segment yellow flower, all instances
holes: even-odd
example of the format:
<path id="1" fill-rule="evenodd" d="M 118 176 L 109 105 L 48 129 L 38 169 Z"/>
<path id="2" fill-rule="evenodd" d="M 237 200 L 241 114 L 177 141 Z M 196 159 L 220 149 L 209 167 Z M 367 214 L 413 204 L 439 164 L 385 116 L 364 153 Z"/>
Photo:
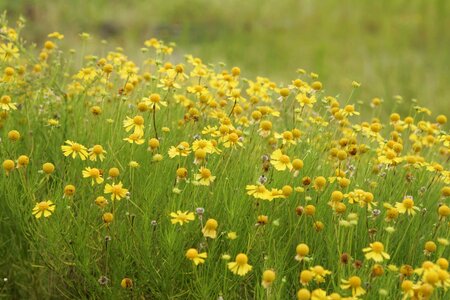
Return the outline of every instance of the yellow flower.
<path id="1" fill-rule="evenodd" d="M 0 47 L 0 60 L 8 62 L 9 61 L 15 58 L 18 58 L 19 56 L 19 49 L 11 43 L 7 43 L 9 44 L 1 44 Z"/>
<path id="2" fill-rule="evenodd" d="M 101 162 L 102 161 L 104 160 L 106 152 L 101 145 L 94 145 L 93 147 L 89 149 L 89 159 L 92 161 L 97 161 L 97 158 L 99 158 Z"/>
<path id="3" fill-rule="evenodd" d="M 112 184 L 114 185 L 107 184 L 105 185 L 104 192 L 106 194 L 111 194 L 111 200 L 119 200 L 125 197 L 128 192 L 128 189 L 123 188 L 123 186 L 122 182 L 117 183 L 119 184 Z"/>
<path id="4" fill-rule="evenodd" d="M 289 156 L 283 154 L 281 150 L 277 149 L 271 154 L 270 158 L 272 159 L 270 161 L 277 171 L 283 171 L 287 169 L 292 169 L 292 165 Z"/>
<path id="5" fill-rule="evenodd" d="M 285 145 L 296 145 L 297 143 L 294 138 L 294 136 L 292 132 L 290 131 L 285 131 L 281 134 L 277 133 L 274 133 L 274 137 L 277 139 L 282 139 L 282 144 Z"/>
<path id="6" fill-rule="evenodd" d="M 140 136 L 143 136 L 144 134 L 144 119 L 143 117 L 138 115 L 133 118 L 126 117 L 126 120 L 123 121 L 123 126 L 127 132 L 134 128 L 134 134 L 136 134 Z"/>
<path id="7" fill-rule="evenodd" d="M 235 274 L 240 275 L 238 276 L 243 276 L 252 270 L 252 266 L 248 264 L 248 258 L 246 254 L 241 253 L 236 256 L 235 262 L 230 262 L 226 265 L 228 265 L 228 269 Z"/>
<path id="8" fill-rule="evenodd" d="M 81 79 L 85 81 L 90 81 L 96 78 L 97 74 L 96 70 L 94 68 L 90 67 L 86 68 L 82 68 L 74 77 L 78 79 Z"/>
<path id="9" fill-rule="evenodd" d="M 233 240 L 234 240 L 238 237 L 236 232 L 228 232 L 227 237 L 228 239 Z"/>
<path id="10" fill-rule="evenodd" d="M 64 38 L 64 35 L 58 32 L 54 32 L 47 35 L 49 36 L 47 37 L 51 38 L 55 38 L 60 40 Z"/>
<path id="11" fill-rule="evenodd" d="M 191 151 L 190 152 L 190 147 L 188 143 L 183 141 L 176 147 L 173 146 L 169 148 L 169 149 L 168 153 L 170 158 L 173 158 L 177 156 L 188 156 L 188 155 Z"/>
<path id="12" fill-rule="evenodd" d="M 140 135 L 137 133 L 132 133 L 129 137 L 122 139 L 125 141 L 129 142 L 130 144 L 137 143 L 135 144 L 140 145 L 144 143 L 145 141 L 146 140 L 142 138 L 142 135 Z"/>
<path id="13" fill-rule="evenodd" d="M 298 261 L 308 260 L 307 257 L 307 256 L 309 253 L 309 248 L 307 244 L 301 243 L 296 246 L 296 254 L 295 259 Z"/>
<path id="14" fill-rule="evenodd" d="M 200 140 L 195 140 L 192 144 L 192 150 L 195 151 L 199 150 L 200 149 L 205 151 L 205 152 L 210 154 L 215 152 L 215 150 L 214 146 L 212 142 L 204 139 L 198 139 Z"/>
<path id="15" fill-rule="evenodd" d="M 214 219 L 208 219 L 203 229 L 202 230 L 204 237 L 208 237 L 214 239 L 217 237 L 217 232 L 218 222 Z"/>
<path id="16" fill-rule="evenodd" d="M 257 199 L 267 200 L 271 201 L 273 199 L 271 193 L 264 185 L 260 184 L 261 185 L 248 185 L 246 186 L 247 194 L 252 196 Z"/>
<path id="17" fill-rule="evenodd" d="M 8 95 L 2 95 L 0 99 L 0 105 L 1 109 L 8 111 L 11 109 L 12 110 L 17 110 L 16 103 L 11 102 L 11 97 Z"/>
<path id="18" fill-rule="evenodd" d="M 174 224 L 178 223 L 181 225 L 183 225 L 185 223 L 187 223 L 194 220 L 195 218 L 195 217 L 194 213 L 186 211 L 184 212 L 177 210 L 176 214 L 175 212 L 170 213 L 171 218 L 172 216 L 171 223 Z"/>
<path id="19" fill-rule="evenodd" d="M 240 140 L 240 138 L 237 133 L 232 132 L 232 133 L 225 135 L 222 139 L 223 144 L 225 148 L 231 148 L 229 147 L 236 148 L 236 146 L 243 146 L 243 144 Z"/>
<path id="20" fill-rule="evenodd" d="M 8 176 L 10 172 L 14 170 L 15 166 L 15 162 L 12 160 L 8 160 L 10 159 L 3 161 L 2 165 L 5 171 L 7 176 Z"/>
<path id="21" fill-rule="evenodd" d="M 148 103 L 152 110 L 157 109 L 155 110 L 159 110 L 160 108 L 160 104 L 164 106 L 167 106 L 167 102 L 163 101 L 161 101 L 161 96 L 158 94 L 151 94 L 147 100 Z M 170 84 L 176 84 L 171 80 L 169 78 L 168 82 L 170 82 Z"/>
<path id="22" fill-rule="evenodd" d="M 408 215 L 412 215 L 414 216 L 419 209 L 417 206 L 414 206 L 414 202 L 412 198 L 413 197 L 405 197 L 403 201 L 400 203 L 401 202 L 397 202 L 395 206 L 397 209 L 399 213 L 403 214 L 407 213 Z"/>
<path id="23" fill-rule="evenodd" d="M 39 218 L 43 215 L 44 217 L 48 217 L 54 212 L 55 208 L 55 204 L 53 204 L 53 202 L 49 200 L 45 201 L 43 201 L 39 203 L 36 203 L 35 208 L 34 206 L 32 213 L 36 216 L 34 217 Z"/>
<path id="24" fill-rule="evenodd" d="M 375 243 L 370 243 L 369 247 L 362 249 L 365 254 L 366 259 L 371 259 L 375 261 L 376 262 L 381 262 L 385 259 L 390 259 L 390 255 L 388 253 L 384 252 L 384 245 L 380 242 L 373 242 Z"/>
<path id="25" fill-rule="evenodd" d="M 82 171 L 83 178 L 92 178 L 92 183 L 91 183 L 93 186 L 95 181 L 98 185 L 99 184 L 103 183 L 104 179 L 103 180 L 102 175 L 99 169 L 95 168 L 86 167 L 85 170 Z"/>
<path id="26" fill-rule="evenodd" d="M 302 108 L 306 106 L 312 108 L 314 103 L 316 103 L 316 99 L 315 96 L 311 96 L 309 97 L 305 94 L 301 93 L 296 96 L 296 99 L 299 103 Z"/>
<path id="27" fill-rule="evenodd" d="M 324 300 L 333 299 L 335 298 L 327 297 L 326 291 L 323 290 L 319 288 L 320 289 L 315 289 L 311 294 L 311 300 Z"/>
<path id="28" fill-rule="evenodd" d="M 316 266 L 310 268 L 310 271 L 312 271 L 314 277 L 314 281 L 315 279 L 316 283 L 320 283 L 325 282 L 325 278 L 326 276 L 331 274 L 331 271 L 327 270 L 321 266 L 320 265 L 316 265 Z"/>
<path id="29" fill-rule="evenodd" d="M 211 175 L 211 171 L 209 169 L 202 167 L 201 167 L 198 174 L 195 175 L 195 179 L 197 180 L 200 185 L 208 186 L 214 181 L 216 177 Z"/>
<path id="30" fill-rule="evenodd" d="M 300 274 L 300 283 L 305 286 L 308 286 L 311 281 L 314 277 L 314 273 L 308 270 L 302 270 Z"/>
<path id="31" fill-rule="evenodd" d="M 191 249 L 188 249 L 185 255 L 189 260 L 194 261 L 192 262 L 196 265 L 202 264 L 204 263 L 206 258 L 207 258 L 207 254 L 206 252 L 200 253 L 195 249 L 193 248 L 189 248 Z"/>
<path id="32" fill-rule="evenodd" d="M 140 167 L 140 164 L 138 162 L 134 161 L 130 161 L 128 165 L 130 165 L 128 166 L 132 168 L 136 168 Z"/>
<path id="33" fill-rule="evenodd" d="M 82 160 L 86 160 L 88 156 L 87 148 L 86 147 L 82 145 L 69 140 L 68 139 L 65 143 L 68 145 L 62 145 L 61 148 L 63 152 L 63 153 L 66 157 L 71 155 L 74 160 L 78 154 Z"/>
<path id="34" fill-rule="evenodd" d="M 361 282 L 362 284 L 360 277 L 356 276 L 353 276 L 348 279 L 349 280 L 342 279 L 341 289 L 347 289 L 351 288 L 353 297 L 357 297 L 366 293 L 366 292 L 361 286 Z"/>
<path id="35" fill-rule="evenodd" d="M 272 270 L 267 270 L 263 272 L 262 279 L 262 286 L 265 288 L 269 288 L 275 280 L 276 279 L 276 275 L 274 271 Z"/>

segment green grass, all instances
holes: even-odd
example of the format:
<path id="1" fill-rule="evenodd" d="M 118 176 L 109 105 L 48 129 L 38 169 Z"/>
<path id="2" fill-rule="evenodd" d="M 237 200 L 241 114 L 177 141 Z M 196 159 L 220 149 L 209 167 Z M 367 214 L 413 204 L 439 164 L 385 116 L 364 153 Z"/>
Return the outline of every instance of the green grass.
<path id="1" fill-rule="evenodd" d="M 199 43 L 184 41 L 180 33 L 181 48 L 204 53 L 208 61 L 222 56 L 233 65 L 244 61 L 243 76 L 233 79 L 248 100 L 246 79 L 254 74 L 272 73 L 286 84 L 274 84 L 277 87 L 287 86 L 296 77 L 307 83 L 308 94 L 315 93 L 317 101 L 312 108 L 301 108 L 294 95 L 301 92 L 291 87 L 290 96 L 279 102 L 278 89 L 267 88 L 266 94 L 271 102 L 237 103 L 243 110 L 240 116 L 233 110 L 235 102 L 220 94 L 209 80 L 232 67 L 216 65 L 208 69 L 209 79 L 193 77 L 181 83 L 182 89 L 164 91 L 157 85 L 161 76 L 156 66 L 141 63 L 155 56 L 162 61 L 182 62 L 182 52 L 177 50 L 173 57 L 138 53 L 136 44 L 129 43 L 131 57 L 135 57 L 140 69 L 138 75 L 150 70 L 155 77 L 148 81 L 141 79 L 130 94 L 117 92 L 134 78 L 120 78 L 125 65 L 117 65 L 108 80 L 112 84 L 108 90 L 98 76 L 94 81 L 74 80 L 82 55 L 90 54 L 106 57 L 108 47 L 89 40 L 87 46 L 68 38 L 69 44 L 78 50 L 76 55 L 54 49 L 41 72 L 33 72 L 39 52 L 17 43 L 21 50 L 19 59 L 0 63 L 0 71 L 9 66 L 18 72 L 19 65 L 25 65 L 24 75 L 15 74 L 14 81 L 1 81 L 0 95 L 10 95 L 19 108 L 7 113 L 2 108 L 0 160 L 17 160 L 21 154 L 30 157 L 30 164 L 0 175 L 0 277 L 8 280 L 0 283 L 0 297 L 18 299 L 293 299 L 300 288 L 299 272 L 319 264 L 333 273 L 322 284 L 312 283 L 307 287 L 311 291 L 318 288 L 348 296 L 351 292 L 340 287 L 341 281 L 355 275 L 360 277 L 367 292 L 364 299 L 401 299 L 400 274 L 388 264 L 399 267 L 406 263 L 416 269 L 425 261 L 450 257 L 449 247 L 438 242 L 438 237 L 449 240 L 449 222 L 436 212 L 441 204 L 449 205 L 449 198 L 440 191 L 450 184 L 448 132 L 431 117 L 416 111 L 406 103 L 370 110 L 368 102 L 355 106 L 364 114 L 346 118 L 348 123 L 338 121 L 330 109 L 328 95 L 336 96 L 342 108 L 356 100 L 393 93 L 397 90 L 374 89 L 388 83 L 396 86 L 394 78 L 358 77 L 359 61 L 349 61 L 349 78 L 338 63 L 328 69 L 326 53 L 348 54 L 354 48 L 338 39 L 323 47 L 323 58 L 308 59 L 307 50 L 302 48 L 301 30 L 288 39 L 288 30 L 279 30 L 277 36 L 249 28 L 249 36 L 240 30 L 244 15 L 254 13 L 252 20 L 277 24 L 268 17 L 277 15 L 268 6 L 256 6 L 252 1 L 239 11 L 212 3 L 213 18 L 232 25 L 221 33 L 239 38 L 229 44 L 225 41 L 207 44 L 207 48 L 188 48 L 195 44 L 206 44 L 204 34 L 197 33 Z M 169 149 L 184 140 L 192 144 L 196 136 L 217 141 L 221 154 L 208 154 L 206 165 L 217 179 L 209 186 L 194 185 L 199 166 L 194 164 L 194 152 L 185 157 L 167 157 Z M 418 67 L 424 60 L 397 63 L 397 73 L 390 68 L 395 55 L 372 56 L 361 50 L 368 70 L 385 67 L 386 76 L 412 76 L 412 81 L 427 75 L 444 80 L 440 71 L 415 74 L 406 71 Z M 373 193 L 380 215 L 345 198 L 347 211 L 341 215 L 334 213 L 328 204 L 332 191 L 341 190 L 344 194 L 358 189 Z M 89 147 L 99 143 L 108 151 L 103 162 L 82 161 L 63 156 L 61 145 L 69 139 Z M 276 171 L 272 165 L 268 171 L 263 171 L 262 156 L 281 148 L 292 159 L 299 158 L 305 163 L 297 178 L 289 171 Z M 302 187 L 304 191 L 295 191 L 284 199 L 257 200 L 246 193 L 246 185 L 255 184 L 263 173 L 268 178 L 267 187 L 280 189 L 289 184 L 292 188 Z M 425 164 L 408 165 L 404 160 L 396 166 L 383 165 L 381 156 L 388 151 L 387 141 L 393 139 L 392 131 L 399 133 L 395 143 L 404 145 L 398 156 L 405 160 L 408 156 L 423 156 Z M 379 240 L 391 256 L 391 260 L 380 262 L 385 272 L 380 278 L 370 276 L 374 262 L 365 258 L 362 249 Z M 141 114 L 145 119 L 145 143 L 142 146 L 123 141 L 129 135 L 121 124 L 126 117 Z M 246 116 L 250 120 L 254 111 L 264 111 L 266 105 L 282 114 L 279 116 L 263 115 L 274 124 L 270 137 L 263 138 L 258 133 L 259 121 L 251 122 L 247 128 L 239 123 L 239 117 Z M 104 195 L 104 184 L 113 182 L 107 178 L 108 168 L 116 167 L 121 171 L 119 179 L 132 194 L 120 201 L 110 201 L 110 195 Z M 387 210 L 382 203 L 396 204 L 409 194 L 420 208 L 416 216 L 400 214 L 396 220 L 385 221 Z M 228 126 L 228 129 L 243 138 L 243 147 L 227 148 L 222 138 L 200 133 L 205 126 Z M 227 262 L 221 258 L 228 253 L 232 260 L 239 253 L 247 253 L 252 271 L 241 278 L 227 269 Z M 195 212 L 201 206 L 205 211 L 202 221 L 199 218 L 183 226 L 171 224 L 169 213 L 178 210 Z M 140 112 L 135 107 L 145 97 L 157 93 L 170 103 L 153 114 L 152 111 Z M 383 128 L 381 141 L 351 129 L 365 121 L 379 118 Z M 314 93 L 308 85 L 314 81 L 308 75 L 295 74 L 297 64 L 320 73 L 326 89 Z M 386 110 L 402 112 L 402 121 L 408 112 L 419 128 L 398 128 L 390 123 Z M 36 202 L 52 200 L 56 205 L 55 212 L 48 218 L 37 219 L 31 214 Z M 303 133 L 296 145 L 286 146 L 279 140 L 273 143 L 274 134 L 298 128 Z M 212 99 L 225 105 L 203 105 L 200 98 L 186 90 L 200 83 L 208 87 Z M 91 186 L 91 180 L 82 178 L 82 170 L 88 166 L 104 170 L 105 183 Z M 195 267 L 185 258 L 186 249 L 197 248 L 208 253 L 205 264 Z M 218 220 L 218 238 L 213 240 L 202 237 L 202 225 L 208 217 Z M 139 22 L 119 10 L 115 19 L 112 5 L 110 14 L 99 9 L 92 1 L 91 14 L 113 19 Z M 180 0 L 176 13 L 189 9 L 181 20 L 198 20 L 192 16 L 203 1 L 194 1 L 190 8 Z M 311 262 L 296 262 L 296 247 L 300 243 L 309 244 Z M 337 168 L 345 170 L 351 181 L 349 188 L 330 181 Z M 402 87 L 411 93 L 429 91 L 436 87 L 424 81 L 418 87 L 411 82 L 402 82 Z M 269 291 L 260 286 L 263 270 L 273 269 L 277 277 Z M 322 191 L 303 184 L 303 178 L 323 176 L 328 180 Z M 349 157 L 340 164 L 329 154 L 332 148 L 344 149 Z M 176 168 L 185 167 L 188 171 L 189 182 L 176 183 Z M 158 132 L 160 147 L 153 153 L 148 151 L 146 142 Z M 315 216 L 297 215 L 298 206 L 315 205 Z M 358 224 L 350 227 L 339 225 L 351 212 L 358 215 Z M 48 178 L 40 172 L 43 162 L 52 162 L 57 168 Z M 174 101 L 174 94 L 185 94 L 193 102 L 187 108 Z M 435 241 L 437 250 L 428 256 L 423 253 L 425 241 Z M 383 48 L 368 36 L 354 46 L 369 45 L 374 49 Z M 249 52 L 265 58 L 257 62 L 244 55 L 243 45 L 251 45 Z M 432 299 L 446 299 L 449 293 L 436 286 Z M 64 186 L 72 184 L 77 188 L 74 197 L 64 197 Z M 65 17 L 54 12 L 59 4 L 39 8 L 54 17 Z M 108 226 L 101 220 L 104 212 L 113 212 L 115 220 Z M 110 204 L 100 209 L 93 201 L 103 194 Z M 133 279 L 133 289 L 125 289 L 120 286 L 123 277 Z M 21 132 L 20 140 L 13 142 L 7 137 L 11 129 Z M 304 33 L 308 43 L 325 38 L 318 34 Z M 346 5 L 327 4 L 336 9 L 332 15 L 344 14 Z M 73 92 L 70 85 L 79 81 L 88 91 Z M 268 224 L 256 226 L 258 215 L 268 215 Z M 354 14 L 363 19 L 363 9 L 353 2 Z M 309 118 L 321 116 L 329 125 L 318 125 Z M 363 81 L 362 88 L 352 90 L 351 79 Z M 347 265 L 339 261 L 344 252 L 353 257 Z M 90 112 L 93 105 L 101 106 L 102 114 L 95 116 Z M 444 170 L 430 172 L 427 168 L 438 162 Z M 415 33 L 404 30 L 402 45 Z M 83 61 L 100 72 L 97 60 Z M 293 14 L 295 6 L 286 5 L 281 11 Z M 444 49 L 435 50 L 435 57 L 445 59 Z M 312 227 L 317 220 L 325 226 L 320 232 Z M 237 232 L 238 238 L 232 241 L 226 237 L 228 232 Z M 89 88 L 106 88 L 105 92 L 91 94 Z M 110 281 L 102 287 L 97 281 L 105 275 Z M 295 19 L 295 28 L 312 17 Z M 323 26 L 331 30 L 333 21 L 325 18 Z M 415 282 L 427 280 L 417 275 L 407 277 Z M 352 154 L 352 145 L 368 148 Z M 154 162 L 154 153 L 163 154 L 163 161 Z M 59 126 L 48 126 L 50 118 L 59 120 Z M 138 161 L 140 168 L 129 168 L 129 161 Z M 39 32 L 39 27 L 31 20 L 28 27 Z M 203 18 L 198 28 L 208 29 L 208 24 Z M 90 23 L 75 23 L 89 31 Z M 293 57 L 280 55 L 287 48 Z M 390 225 L 395 228 L 394 234 L 384 229 Z M 194 67 L 184 62 L 188 74 Z M 45 31 L 65 30 L 48 26 Z M 420 57 L 420 50 L 407 59 Z M 134 39 L 133 30 L 125 38 Z M 389 33 L 387 22 L 381 28 Z M 246 40 L 250 35 L 260 42 Z M 227 21 L 236 17 L 236 24 Z M 314 2 L 308 2 L 313 12 Z M 167 7 L 164 16 L 171 14 Z"/>

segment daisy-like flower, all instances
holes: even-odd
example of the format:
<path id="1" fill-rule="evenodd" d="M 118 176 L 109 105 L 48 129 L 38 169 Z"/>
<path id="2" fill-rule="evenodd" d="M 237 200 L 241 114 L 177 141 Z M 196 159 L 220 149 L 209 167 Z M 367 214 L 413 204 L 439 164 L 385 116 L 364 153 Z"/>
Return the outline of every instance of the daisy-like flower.
<path id="1" fill-rule="evenodd" d="M 402 300 L 405 300 L 409 298 L 414 299 L 415 292 L 413 291 L 416 289 L 418 289 L 418 286 L 411 281 L 409 280 L 404 280 L 401 284 L 402 293 L 403 295 Z"/>
<path id="2" fill-rule="evenodd" d="M 193 248 L 189 248 L 191 249 L 188 249 L 185 255 L 189 260 L 194 261 L 192 262 L 196 265 L 202 264 L 204 263 L 206 258 L 207 258 L 207 254 L 206 252 L 200 253 L 195 249 Z"/>
<path id="3" fill-rule="evenodd" d="M 96 78 L 97 74 L 96 70 L 94 68 L 90 67 L 86 68 L 82 68 L 74 77 L 78 79 L 81 79 L 85 81 L 91 81 Z"/>
<path id="4" fill-rule="evenodd" d="M 390 255 L 388 253 L 384 252 L 384 245 L 380 242 L 376 241 L 378 242 L 370 243 L 369 247 L 362 249 L 365 254 L 366 259 L 371 259 L 375 261 L 376 262 L 381 262 L 385 259 L 390 259 Z"/>
<path id="5" fill-rule="evenodd" d="M 357 297 L 366 293 L 366 292 L 361 286 L 362 282 L 359 276 L 353 276 L 348 279 L 349 280 L 342 279 L 341 289 L 351 289 L 352 291 L 352 295 L 353 297 Z"/>
<path id="6" fill-rule="evenodd" d="M 214 219 L 208 219 L 202 231 L 204 237 L 208 237 L 214 239 L 217 237 L 217 232 L 218 222 Z"/>
<path id="7" fill-rule="evenodd" d="M 8 95 L 2 95 L 0 99 L 0 108 L 7 111 L 11 110 L 15 110 L 17 109 L 16 104 L 17 103 L 13 103 L 10 96 Z"/>
<path id="8" fill-rule="evenodd" d="M 183 212 L 179 210 L 178 209 L 176 213 L 174 212 L 170 213 L 171 221 L 172 224 L 177 224 L 178 222 L 181 226 L 182 225 L 185 223 L 187 223 L 194 220 L 195 218 L 195 216 L 193 212 L 189 212 L 187 211 Z"/>
<path id="9" fill-rule="evenodd" d="M 260 184 L 261 185 L 248 185 L 246 186 L 247 194 L 257 199 L 267 200 L 271 201 L 273 198 L 272 199 L 272 194 L 264 185 Z"/>
<path id="10" fill-rule="evenodd" d="M 89 149 L 89 159 L 92 161 L 97 161 L 97 158 L 99 158 L 101 162 L 102 161 L 104 160 L 106 152 L 101 145 L 94 145 L 93 147 Z"/>
<path id="11" fill-rule="evenodd" d="M 83 178 L 92 178 L 92 183 L 90 184 L 94 185 L 95 181 L 98 185 L 99 184 L 103 183 L 104 180 L 101 173 L 99 169 L 95 168 L 86 167 L 85 170 L 82 171 Z"/>
<path id="12" fill-rule="evenodd" d="M 128 192 L 128 189 L 124 188 L 122 182 L 120 182 L 116 184 L 106 184 L 104 189 L 104 193 L 107 194 L 111 194 L 111 200 L 120 200 L 125 197 Z"/>
<path id="13" fill-rule="evenodd" d="M 400 214 L 405 214 L 406 212 L 409 216 L 410 215 L 414 216 L 419 209 L 417 206 L 414 206 L 414 202 L 412 197 L 408 197 L 408 196 L 404 198 L 404 200 L 400 203 L 401 202 L 397 202 L 395 206 Z"/>
<path id="14" fill-rule="evenodd" d="M 423 277 L 427 276 L 428 273 L 435 271 L 439 269 L 439 266 L 438 266 L 431 261 L 427 261 L 429 260 L 423 262 L 420 268 L 416 268 L 413 272 Z"/>
<path id="15" fill-rule="evenodd" d="M 143 136 L 137 133 L 132 133 L 129 137 L 122 139 L 125 141 L 129 142 L 131 144 L 136 143 L 134 144 L 140 145 L 144 143 L 145 141 L 146 140 L 142 138 Z"/>
<path id="16" fill-rule="evenodd" d="M 48 217 L 53 213 L 55 209 L 55 205 L 52 201 L 48 200 L 47 201 L 43 201 L 38 203 L 37 202 L 32 212 L 34 216 L 35 215 L 36 218 L 39 218 L 43 216 L 47 218 Z"/>
<path id="17" fill-rule="evenodd" d="M 311 300 L 321 300 L 336 299 L 329 296 L 327 298 L 327 294 L 326 291 L 319 288 L 312 291 L 311 296 Z M 339 297 L 338 299 L 340 299 Z"/>
<path id="18" fill-rule="evenodd" d="M 238 146 L 242 147 L 243 145 L 242 141 L 241 143 L 241 138 L 235 133 L 233 132 L 226 135 L 222 138 L 223 144 L 225 148 L 235 148 Z"/>
<path id="19" fill-rule="evenodd" d="M 8 62 L 9 61 L 15 58 L 18 58 L 19 56 L 19 49 L 11 43 L 6 43 L 8 44 L 1 44 L 0 47 L 0 60 Z"/>
<path id="20" fill-rule="evenodd" d="M 403 158 L 398 156 L 396 152 L 391 150 L 388 150 L 384 155 L 380 155 L 378 158 L 378 162 L 382 164 L 391 165 L 396 165 L 402 162 L 403 160 Z"/>
<path id="21" fill-rule="evenodd" d="M 277 139 L 282 139 L 282 144 L 285 145 L 296 145 L 297 143 L 294 138 L 294 136 L 292 132 L 290 131 L 285 131 L 281 134 L 277 133 L 274 133 L 274 137 Z"/>
<path id="22" fill-rule="evenodd" d="M 216 176 L 212 176 L 211 172 L 209 169 L 202 167 L 201 167 L 198 174 L 195 175 L 195 179 L 197 180 L 200 185 L 209 186 L 215 180 Z"/>
<path id="23" fill-rule="evenodd" d="M 66 157 L 71 155 L 73 159 L 75 159 L 77 155 L 82 159 L 80 160 L 85 160 L 88 156 L 87 148 L 84 146 L 75 142 L 68 140 L 65 143 L 68 145 L 63 145 L 62 144 L 61 149 Z"/>
<path id="24" fill-rule="evenodd" d="M 325 282 L 325 278 L 326 276 L 331 274 L 331 271 L 327 270 L 321 266 L 320 265 L 316 265 L 316 266 L 310 268 L 310 272 L 311 270 L 314 276 L 314 281 L 315 279 L 316 283 L 320 283 Z"/>
<path id="25" fill-rule="evenodd" d="M 168 153 L 170 158 L 173 158 L 177 156 L 188 156 L 188 155 L 191 151 L 189 144 L 189 143 L 183 141 L 175 147 L 175 146 L 170 147 Z"/>
<path id="26" fill-rule="evenodd" d="M 289 156 L 283 154 L 281 150 L 277 149 L 271 154 L 270 158 L 272 159 L 270 161 L 277 171 L 283 171 L 287 169 L 289 170 L 293 167 L 292 166 Z"/>
<path id="27" fill-rule="evenodd" d="M 252 270 L 252 266 L 248 264 L 248 258 L 246 254 L 241 253 L 236 256 L 235 262 L 230 262 L 226 265 L 228 265 L 228 269 L 235 274 L 240 275 L 238 276 L 243 276 Z"/>
<path id="28" fill-rule="evenodd" d="M 148 99 L 149 106 L 153 109 L 159 110 L 160 109 L 160 105 L 165 106 L 167 106 L 167 102 L 163 101 L 161 101 L 161 96 L 158 94 L 151 94 Z M 166 83 L 170 86 L 172 86 L 176 85 L 176 83 L 170 79 L 168 79 Z"/>
<path id="29" fill-rule="evenodd" d="M 212 142 L 208 140 L 202 139 L 198 139 L 200 140 L 195 140 L 192 144 L 192 150 L 195 151 L 199 150 L 199 149 L 203 150 L 207 153 L 211 154 L 215 152 L 215 148 Z"/>
<path id="30" fill-rule="evenodd" d="M 306 106 L 312 108 L 314 103 L 316 103 L 316 99 L 315 96 L 308 97 L 306 94 L 301 93 L 296 96 L 296 99 L 299 103 L 302 108 Z"/>
<path id="31" fill-rule="evenodd" d="M 144 134 L 144 119 L 142 116 L 138 115 L 133 118 L 126 117 L 126 120 L 123 121 L 123 127 L 125 128 L 126 132 L 128 132 L 134 128 L 134 134 L 136 134 L 140 136 L 143 136 Z"/>

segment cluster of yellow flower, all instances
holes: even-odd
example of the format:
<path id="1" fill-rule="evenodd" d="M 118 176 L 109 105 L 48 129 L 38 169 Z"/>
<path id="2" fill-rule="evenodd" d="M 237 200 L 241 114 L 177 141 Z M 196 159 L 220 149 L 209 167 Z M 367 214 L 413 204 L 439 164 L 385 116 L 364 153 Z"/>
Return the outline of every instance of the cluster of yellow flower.
<path id="1" fill-rule="evenodd" d="M 287 85 L 279 85 L 262 76 L 253 80 L 242 77 L 240 68 L 206 64 L 200 59 L 187 54 L 184 63 L 172 63 L 168 58 L 174 47 L 156 39 L 146 40 L 143 52 L 146 58 L 141 67 L 128 58 L 120 48 L 103 56 L 87 56 L 85 64 L 71 76 L 63 67 L 58 43 L 65 36 L 52 32 L 37 57 L 30 58 L 13 28 L 3 27 L 0 43 L 0 65 L 4 72 L 0 80 L 0 129 L 7 132 L 7 141 L 3 142 L 1 153 L 5 177 L 0 180 L 12 185 L 17 180 L 33 203 L 29 208 L 36 219 L 59 215 L 59 207 L 71 206 L 77 188 L 83 191 L 78 205 L 83 206 L 89 196 L 99 208 L 98 218 L 108 230 L 132 207 L 142 215 L 151 214 L 130 194 L 164 190 L 164 194 L 180 195 L 187 200 L 158 200 L 165 214 L 157 222 L 196 234 L 187 224 L 198 219 L 201 225 L 200 243 L 191 242 L 183 256 L 197 266 L 210 263 L 216 266 L 223 259 L 232 273 L 243 277 L 258 271 L 262 285 L 269 297 L 279 274 L 283 274 L 281 289 L 290 271 L 299 274 L 298 282 L 289 283 L 290 291 L 294 286 L 298 300 L 355 299 L 368 294 L 387 293 L 409 299 L 428 299 L 434 294 L 445 296 L 450 284 L 448 265 L 450 177 L 450 135 L 445 129 L 447 119 L 443 114 L 430 121 L 427 108 L 416 107 L 414 114 L 403 118 L 397 113 L 392 113 L 387 124 L 377 117 L 365 122 L 355 106 L 325 93 L 317 74 L 299 70 L 299 75 Z M 299 262 L 295 269 L 282 270 L 283 263 L 268 265 L 263 261 L 264 251 L 255 250 L 254 244 L 268 226 L 286 226 L 284 234 L 289 234 L 290 257 L 280 258 Z M 420 226 L 428 226 L 428 233 L 415 237 L 418 242 L 426 241 L 422 261 L 402 261 L 413 256 L 400 256 L 401 252 L 415 252 L 403 243 L 404 236 Z M 203 220 L 203 209 L 192 212 L 179 207 L 194 207 L 195 197 L 209 198 L 214 194 L 222 197 L 221 203 L 209 203 L 219 217 Z M 247 208 L 256 214 L 256 229 L 233 223 L 231 216 Z M 247 247 L 242 242 L 239 248 L 221 249 L 220 256 L 207 250 L 217 241 L 238 239 L 248 237 Z M 389 277 L 402 292 L 371 290 L 370 286 L 381 277 L 387 277 L 385 271 L 395 274 Z M 321 247 L 333 247 L 333 258 L 323 259 L 316 257 L 314 251 Z M 38 188 L 32 188 L 31 172 L 39 161 L 46 162 L 39 166 Z M 121 282 L 122 288 L 131 289 L 137 285 L 127 276 Z M 69 217 L 61 210 L 60 222 L 70 223 L 75 213 Z M 396 230 L 406 234 L 394 240 L 391 235 Z M 144 181 L 150 172 L 156 174 L 155 181 Z M 383 102 L 376 97 L 370 104 L 375 108 Z M 57 194 L 65 184 L 62 200 Z M 124 199 L 128 208 L 115 202 Z M 361 84 L 354 82 L 351 88 L 356 90 Z M 226 228 L 241 228 L 237 233 Z M 19 150 L 30 154 L 17 156 Z M 84 184 L 83 178 L 90 179 L 90 184 Z M 220 212 L 226 209 L 229 219 Z M 231 262 L 230 252 L 237 253 Z M 35 83 L 48 81 L 48 86 Z M 129 226 L 118 221 L 116 226 Z M 405 262 L 419 265 L 416 269 Z M 269 221 L 275 215 L 281 218 Z M 351 260 L 355 268 L 348 267 Z"/>

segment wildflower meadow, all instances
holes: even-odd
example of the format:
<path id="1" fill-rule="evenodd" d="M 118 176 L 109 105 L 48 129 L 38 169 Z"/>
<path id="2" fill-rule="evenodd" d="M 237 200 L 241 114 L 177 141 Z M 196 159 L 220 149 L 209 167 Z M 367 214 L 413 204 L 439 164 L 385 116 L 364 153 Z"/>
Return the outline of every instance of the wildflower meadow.
<path id="1" fill-rule="evenodd" d="M 364 102 L 354 100 L 366 83 L 356 80 L 338 93 L 329 93 L 319 74 L 293 66 L 291 80 L 281 84 L 263 76 L 249 76 L 244 68 L 222 63 L 211 63 L 177 49 L 172 42 L 149 37 L 142 41 L 139 57 L 131 59 L 124 49 L 106 47 L 87 33 L 81 33 L 75 49 L 63 49 L 64 33 L 52 32 L 36 45 L 22 38 L 22 32 L 28 30 L 23 19 L 8 23 L 4 15 L 0 20 L 0 249 L 0 299 L 287 299 L 310 300 L 367 299 L 450 299 L 450 137 L 447 116 L 450 111 L 437 111 L 418 105 L 395 107 L 375 95 Z M 86 51 L 86 42 L 98 43 L 98 51 Z"/>

